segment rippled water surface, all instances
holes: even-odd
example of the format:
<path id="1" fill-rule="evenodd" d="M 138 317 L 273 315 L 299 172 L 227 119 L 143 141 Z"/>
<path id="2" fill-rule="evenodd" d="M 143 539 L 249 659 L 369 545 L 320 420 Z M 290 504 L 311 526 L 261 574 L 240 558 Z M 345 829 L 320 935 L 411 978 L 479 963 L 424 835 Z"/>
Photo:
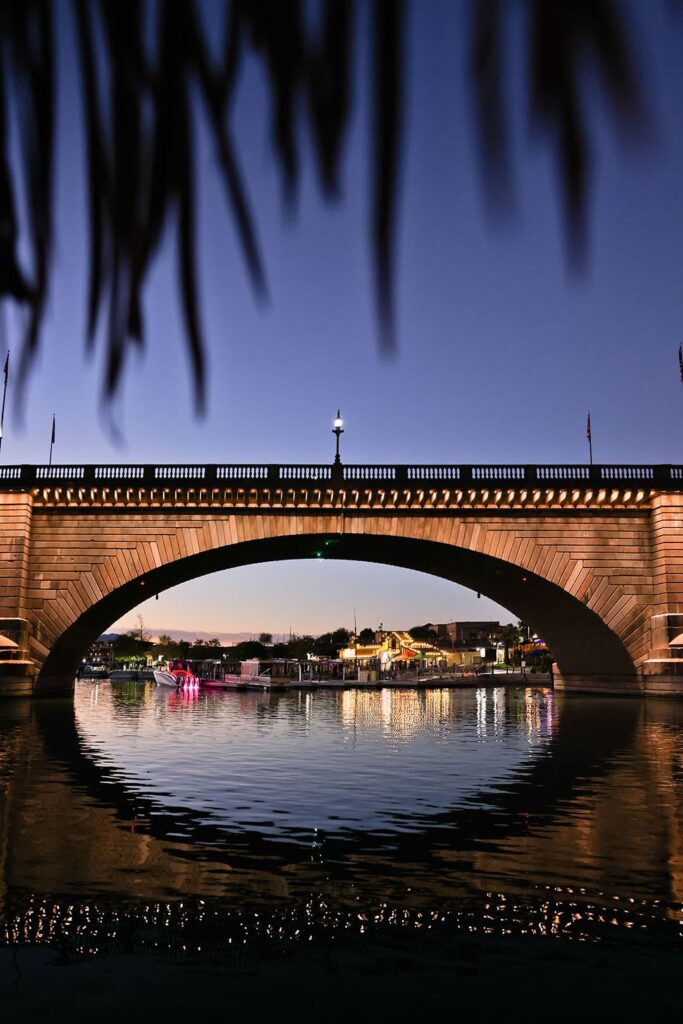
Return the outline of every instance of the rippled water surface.
<path id="1" fill-rule="evenodd" d="M 678 945 L 683 893 L 683 707 L 680 703 L 558 698 L 546 689 L 292 691 L 284 694 L 236 693 L 177 694 L 152 685 L 80 682 L 71 702 L 20 704 L 0 708 L 0 815 L 6 942 L 40 926 L 57 934 L 114 935 L 112 920 L 128 914 L 129 928 L 150 927 L 162 915 L 197 926 L 208 905 L 223 922 L 223 935 L 248 929 L 296 937 L 311 929 L 358 930 L 400 923 L 416 929 L 446 919 L 462 930 L 514 934 L 556 934 L 595 941 L 640 935 Z"/>
<path id="2" fill-rule="evenodd" d="M 474 691 L 300 691 L 283 695 L 250 692 L 170 694 L 152 686 L 122 693 L 108 685 L 78 690 L 77 728 L 90 758 L 116 778 L 163 808 L 179 806 L 193 812 L 191 824 L 216 825 L 228 835 L 256 828 L 263 837 L 292 841 L 310 846 L 319 833 L 339 840 L 357 830 L 399 839 L 402 833 L 429 830 L 435 817 L 474 800 L 482 807 L 482 793 L 513 777 L 546 748 L 553 731 L 552 696 L 543 692 L 518 695 L 510 704 L 503 689 Z"/>

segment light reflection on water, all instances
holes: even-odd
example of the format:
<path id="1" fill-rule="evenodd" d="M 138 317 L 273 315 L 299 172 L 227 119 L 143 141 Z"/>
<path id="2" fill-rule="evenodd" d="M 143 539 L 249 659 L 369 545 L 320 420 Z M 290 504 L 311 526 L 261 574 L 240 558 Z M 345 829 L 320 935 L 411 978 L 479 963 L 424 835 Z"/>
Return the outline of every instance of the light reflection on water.
<path id="1" fill-rule="evenodd" d="M 77 690 L 76 717 L 81 740 L 93 761 L 110 769 L 112 777 L 164 808 L 177 805 L 198 813 L 205 824 L 219 824 L 233 830 L 258 828 L 263 836 L 300 841 L 319 830 L 342 837 L 348 829 L 402 833 L 428 828 L 431 816 L 480 797 L 481 791 L 512 777 L 547 746 L 553 730 L 552 694 L 546 691 L 507 694 L 502 688 L 476 691 L 431 690 L 294 692 L 285 694 L 187 692 L 175 694 L 148 684 L 125 693 L 107 683 Z"/>
<path id="2" fill-rule="evenodd" d="M 104 948 L 122 931 L 151 936 L 162 925 L 181 937 L 199 928 L 236 943 L 255 938 L 299 941 L 304 935 L 363 934 L 380 930 L 450 928 L 502 935 L 563 935 L 593 942 L 640 934 L 678 943 L 683 899 L 683 707 L 680 703 L 558 698 L 546 689 L 412 690 L 178 694 L 146 684 L 81 683 L 76 687 L 75 710 L 65 702 L 18 705 L 0 712 L 0 827 L 4 942 L 76 940 L 84 950 Z"/>

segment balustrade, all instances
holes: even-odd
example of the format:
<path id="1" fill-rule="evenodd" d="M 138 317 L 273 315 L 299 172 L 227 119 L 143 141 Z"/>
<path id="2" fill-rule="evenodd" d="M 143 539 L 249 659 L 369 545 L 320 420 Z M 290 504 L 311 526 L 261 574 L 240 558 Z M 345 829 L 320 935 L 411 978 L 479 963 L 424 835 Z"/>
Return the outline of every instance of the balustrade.
<path id="1" fill-rule="evenodd" d="M 0 491 L 25 491 L 52 485 L 102 486 L 130 481 L 149 488 L 165 483 L 182 486 L 198 483 L 205 487 L 238 486 L 313 486 L 323 482 L 337 490 L 357 484 L 372 490 L 394 484 L 398 487 L 448 487 L 477 488 L 502 485 L 513 488 L 631 486 L 677 491 L 683 487 L 683 465 L 612 464 L 608 465 L 535 464 L 525 465 L 346 465 L 304 464 L 290 465 L 237 463 L 216 465 L 129 465 L 36 465 L 0 466 Z"/>

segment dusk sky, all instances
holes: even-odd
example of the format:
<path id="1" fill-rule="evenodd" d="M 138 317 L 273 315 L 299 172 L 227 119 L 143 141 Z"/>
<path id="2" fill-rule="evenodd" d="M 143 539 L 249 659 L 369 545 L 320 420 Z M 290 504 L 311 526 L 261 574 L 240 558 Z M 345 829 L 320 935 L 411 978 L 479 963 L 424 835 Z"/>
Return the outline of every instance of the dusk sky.
<path id="1" fill-rule="evenodd" d="M 84 359 L 85 273 L 87 250 L 80 111 L 73 66 L 63 61 L 59 111 L 56 260 L 42 352 L 30 381 L 23 426 L 9 415 L 1 452 L 4 463 L 37 463 L 47 459 L 53 411 L 58 423 L 54 462 L 324 462 L 333 458 L 332 420 L 339 406 L 345 422 L 341 457 L 348 462 L 490 463 L 587 462 L 586 415 L 590 408 L 595 462 L 682 463 L 683 389 L 678 378 L 677 349 L 683 338 L 683 122 L 681 118 L 683 21 L 665 1 L 626 4 L 650 113 L 649 133 L 638 146 L 616 132 L 596 83 L 585 82 L 594 150 L 588 266 L 582 275 L 568 270 L 554 151 L 529 133 L 523 55 L 513 18 L 509 50 L 508 99 L 513 128 L 515 211 L 504 223 L 493 222 L 484 204 L 467 81 L 467 4 L 425 0 L 412 5 L 407 44 L 408 88 L 396 258 L 397 355 L 387 360 L 379 352 L 368 235 L 368 127 L 362 66 L 356 83 L 355 112 L 345 150 L 342 201 L 330 206 L 321 200 L 308 150 L 296 214 L 287 216 L 268 132 L 267 98 L 255 63 L 242 70 L 233 131 L 266 263 L 270 301 L 260 305 L 253 296 L 208 145 L 199 145 L 201 294 L 209 361 L 208 414 L 195 417 L 172 246 L 165 244 L 146 292 L 148 345 L 144 355 L 129 362 L 120 394 L 108 411 L 124 437 L 117 443 L 101 401 L 101 358 Z M 127 626 L 141 613 L 150 630 L 316 632 L 353 623 L 401 627 L 456 618 L 512 618 L 512 614 L 445 581 L 389 567 L 295 562 L 231 570 L 171 590 L 126 617 Z M 19 346 L 7 318 L 13 360 Z M 69 50 L 69 31 L 64 27 L 61 45 Z"/>

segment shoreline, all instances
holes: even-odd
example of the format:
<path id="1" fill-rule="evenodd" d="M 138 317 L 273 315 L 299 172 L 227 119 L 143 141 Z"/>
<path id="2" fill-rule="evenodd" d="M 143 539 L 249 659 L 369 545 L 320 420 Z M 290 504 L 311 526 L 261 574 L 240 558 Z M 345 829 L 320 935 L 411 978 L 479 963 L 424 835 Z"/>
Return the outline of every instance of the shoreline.
<path id="1" fill-rule="evenodd" d="M 316 691 L 321 690 L 379 690 L 440 689 L 470 689 L 484 687 L 525 687 L 552 688 L 552 677 L 547 673 L 527 674 L 511 673 L 487 673 L 458 676 L 448 675 L 431 675 L 417 678 L 389 679 L 362 681 L 351 679 L 326 679 L 298 680 L 271 686 L 241 686 L 199 685 L 202 691 L 233 692 L 288 692 L 294 690 Z M 122 677 L 123 673 L 118 673 L 114 676 L 100 677 L 85 676 L 75 680 L 80 683 L 106 682 L 113 683 L 140 683 L 154 682 L 148 675 L 131 672 Z"/>

